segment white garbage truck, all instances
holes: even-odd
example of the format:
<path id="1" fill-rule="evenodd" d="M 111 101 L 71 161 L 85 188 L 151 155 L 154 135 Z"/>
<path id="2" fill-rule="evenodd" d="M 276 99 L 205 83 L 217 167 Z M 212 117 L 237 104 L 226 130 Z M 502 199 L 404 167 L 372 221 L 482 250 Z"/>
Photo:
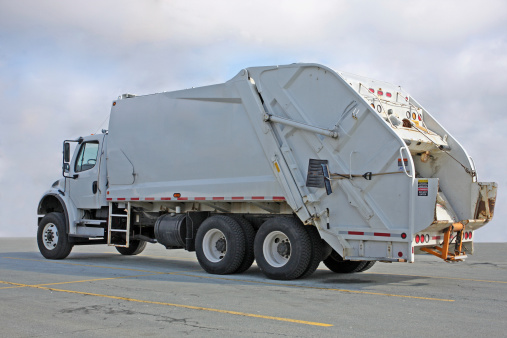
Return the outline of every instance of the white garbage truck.
<path id="1" fill-rule="evenodd" d="M 68 256 L 74 245 L 108 244 L 124 255 L 139 254 L 148 243 L 160 243 L 168 249 L 195 251 L 198 262 L 205 271 L 214 274 L 242 273 L 255 261 L 267 278 L 287 280 L 306 277 L 312 274 L 321 262 L 336 273 L 363 272 L 377 262 L 414 262 L 415 254 L 432 254 L 446 261 L 463 261 L 473 250 L 474 232 L 492 219 L 498 184 L 478 182 L 474 163 L 463 147 L 421 105 L 399 86 L 351 74 L 334 71 L 320 64 L 299 64 L 247 68 L 225 83 L 170 92 L 139 96 L 125 93 L 112 102 L 108 131 L 63 142 L 63 174 L 42 197 L 38 206 L 38 246 L 43 256 L 49 259 L 62 259 Z"/>

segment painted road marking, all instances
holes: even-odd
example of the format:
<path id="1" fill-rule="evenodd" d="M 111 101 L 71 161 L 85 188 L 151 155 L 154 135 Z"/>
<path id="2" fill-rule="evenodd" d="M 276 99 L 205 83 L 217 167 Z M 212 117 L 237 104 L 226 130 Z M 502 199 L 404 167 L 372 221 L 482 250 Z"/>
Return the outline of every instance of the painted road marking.
<path id="1" fill-rule="evenodd" d="M 55 285 L 68 284 L 77 283 L 90 282 L 108 280 L 131 278 L 150 276 L 159 275 L 165 273 L 151 273 L 149 274 L 138 275 L 126 276 L 116 277 L 100 278 L 84 280 L 71 281 L 63 282 L 59 282 L 40 284 L 36 284 L 32 286 L 42 286 Z M 0 287 L 0 289 L 19 288 L 26 287 L 24 286 L 11 286 L 7 287 Z"/>
<path id="2" fill-rule="evenodd" d="M 275 283 L 271 282 L 257 281 L 238 279 L 220 277 L 210 276 L 201 276 L 193 275 L 182 273 L 175 273 L 178 275 L 191 277 L 204 278 L 243 282 L 268 285 L 281 286 L 300 288 L 321 290 L 328 291 L 334 291 L 346 293 L 366 294 L 371 295 L 383 296 L 396 297 L 428 300 L 449 302 L 453 302 L 456 300 L 449 299 L 445 299 L 413 296 L 383 293 L 364 291 L 346 289 L 328 288 L 311 286 L 303 285 L 291 284 Z"/>
<path id="3" fill-rule="evenodd" d="M 234 315 L 257 318 L 266 319 L 289 322 L 316 326 L 329 327 L 334 326 L 331 324 L 327 324 L 323 323 L 299 320 L 287 318 L 262 315 L 233 311 L 210 308 L 188 305 L 170 303 L 153 301 L 135 299 L 131 298 L 97 294 L 86 292 L 67 290 L 44 287 L 36 285 L 32 285 L 0 281 L 0 283 L 8 284 L 23 287 L 35 288 L 57 292 L 71 293 L 112 299 L 123 300 L 125 301 L 160 305 L 197 310 L 215 312 Z"/>
<path id="4" fill-rule="evenodd" d="M 456 277 L 433 276 L 416 275 L 404 274 L 394 274 L 390 273 L 388 274 L 384 273 L 370 272 L 366 272 L 363 274 L 374 274 L 378 275 L 395 276 L 401 276 L 418 277 L 422 278 L 441 279 L 459 280 L 468 281 L 480 282 L 493 283 L 500 283 L 507 284 L 507 281 L 499 281 L 487 280 L 471 279 Z"/>
<path id="5" fill-rule="evenodd" d="M 47 262 L 45 263 L 65 264 L 79 266 L 92 267 L 108 269 L 109 268 L 130 271 L 139 271 L 147 273 L 173 275 L 184 276 L 188 277 L 209 279 L 231 281 L 255 284 L 259 284 L 277 286 L 281 286 L 297 288 L 316 289 L 326 291 L 332 291 L 346 293 L 364 294 L 371 295 L 404 298 L 450 302 L 455 302 L 451 299 L 445 299 L 425 297 L 415 296 L 384 293 L 364 291 L 345 289 L 329 288 L 292 284 L 287 284 L 271 282 L 229 278 L 206 275 L 197 275 L 189 274 L 188 271 L 184 272 L 165 272 L 142 270 L 123 268 L 91 265 L 75 263 L 58 262 L 45 260 L 27 259 L 23 258 L 5 257 L 5 258 L 25 260 Z M 45 285 L 51 285 L 50 283 Z"/>

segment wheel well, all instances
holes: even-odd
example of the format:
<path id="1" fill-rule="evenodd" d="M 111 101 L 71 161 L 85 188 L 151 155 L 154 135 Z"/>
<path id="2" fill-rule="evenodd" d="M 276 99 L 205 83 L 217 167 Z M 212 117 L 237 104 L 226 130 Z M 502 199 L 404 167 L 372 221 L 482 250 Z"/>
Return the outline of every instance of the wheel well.
<path id="1" fill-rule="evenodd" d="M 38 214 L 47 214 L 53 212 L 58 212 L 65 213 L 63 205 L 61 203 L 57 197 L 53 195 L 46 195 L 40 202 L 37 210 Z"/>

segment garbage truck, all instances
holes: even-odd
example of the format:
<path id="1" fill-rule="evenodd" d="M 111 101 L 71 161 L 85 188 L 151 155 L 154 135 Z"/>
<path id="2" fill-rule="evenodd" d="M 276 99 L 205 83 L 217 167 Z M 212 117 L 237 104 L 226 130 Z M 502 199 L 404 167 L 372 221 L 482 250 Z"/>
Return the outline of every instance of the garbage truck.
<path id="1" fill-rule="evenodd" d="M 194 251 L 201 267 L 210 274 L 231 274 L 245 272 L 254 262 L 269 279 L 290 280 L 310 276 L 322 262 L 334 273 L 364 272 L 378 262 L 414 262 L 416 254 L 430 254 L 448 262 L 462 261 L 473 252 L 474 232 L 492 219 L 498 184 L 478 182 L 474 162 L 457 140 L 407 92 L 399 86 L 348 73 L 338 72 L 319 64 L 297 64 L 247 68 L 225 83 L 142 96 L 123 94 L 112 102 L 108 129 L 100 133 L 63 141 L 63 174 L 42 197 L 38 206 L 38 246 L 42 255 L 49 259 L 64 259 L 75 245 L 103 244 L 114 246 L 121 255 L 137 255 L 150 243 L 160 243 L 167 248 Z"/>

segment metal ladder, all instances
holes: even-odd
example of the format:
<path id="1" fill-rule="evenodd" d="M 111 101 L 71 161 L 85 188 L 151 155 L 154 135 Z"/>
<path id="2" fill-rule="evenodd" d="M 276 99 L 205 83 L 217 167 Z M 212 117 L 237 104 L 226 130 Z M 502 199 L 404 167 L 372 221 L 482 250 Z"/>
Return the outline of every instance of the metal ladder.
<path id="1" fill-rule="evenodd" d="M 120 204 L 116 202 L 109 202 L 108 230 L 107 237 L 107 246 L 123 247 L 128 248 L 130 239 L 130 229 L 131 203 L 126 201 L 126 206 L 125 213 L 119 213 L 113 214 L 113 204 Z M 125 233 L 125 243 L 112 243 L 111 239 L 113 233 Z M 125 224 L 120 221 L 113 228 L 113 219 L 126 219 Z"/>

